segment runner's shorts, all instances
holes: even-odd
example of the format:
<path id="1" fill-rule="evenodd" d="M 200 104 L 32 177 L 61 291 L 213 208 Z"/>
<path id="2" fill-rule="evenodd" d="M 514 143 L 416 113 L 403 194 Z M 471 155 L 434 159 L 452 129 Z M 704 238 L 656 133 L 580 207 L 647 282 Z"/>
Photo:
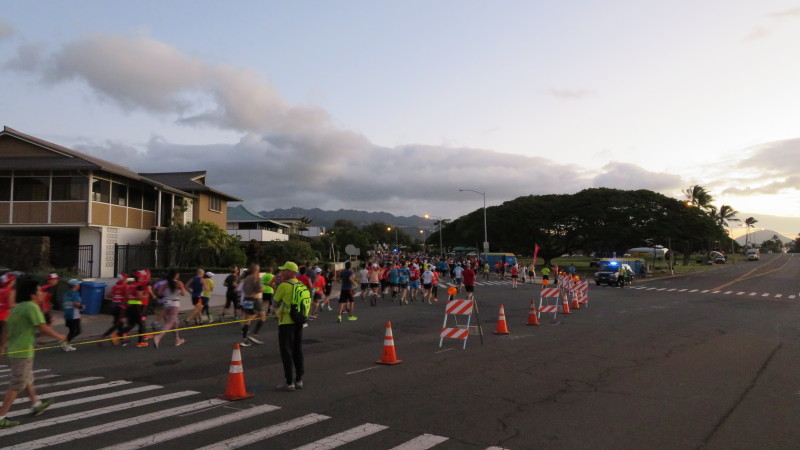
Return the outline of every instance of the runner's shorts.
<path id="1" fill-rule="evenodd" d="M 340 294 L 339 301 L 340 305 L 342 303 L 352 302 L 354 301 L 353 292 L 352 290 L 342 290 Z"/>

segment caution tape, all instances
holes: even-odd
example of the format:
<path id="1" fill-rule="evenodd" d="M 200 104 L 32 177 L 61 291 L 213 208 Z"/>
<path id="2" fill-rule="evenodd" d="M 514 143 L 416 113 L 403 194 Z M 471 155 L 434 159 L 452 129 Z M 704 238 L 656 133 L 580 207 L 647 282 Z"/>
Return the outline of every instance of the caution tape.
<path id="1" fill-rule="evenodd" d="M 159 334 L 204 328 L 216 326 L 234 324 L 244 322 L 248 322 L 260 319 L 256 317 L 256 318 L 236 320 L 224 322 L 206 324 L 180 328 L 175 328 L 168 330 L 161 330 L 132 335 L 128 335 L 124 337 L 113 337 L 88 341 L 70 343 L 70 345 L 83 345 L 106 342 L 115 340 L 136 338 L 142 336 L 151 336 Z M 61 344 L 43 347 L 39 347 L 28 350 L 21 350 L 10 352 L 0 353 L 0 356 L 26 352 L 31 351 L 38 351 L 61 348 Z M 266 318 L 275 318 L 275 316 L 269 316 Z"/>

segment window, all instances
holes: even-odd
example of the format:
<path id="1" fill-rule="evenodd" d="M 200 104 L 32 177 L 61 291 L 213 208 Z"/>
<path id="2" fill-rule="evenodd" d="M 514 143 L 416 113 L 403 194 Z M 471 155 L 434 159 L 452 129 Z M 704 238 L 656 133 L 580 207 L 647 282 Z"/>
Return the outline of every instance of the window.
<path id="1" fill-rule="evenodd" d="M 54 177 L 52 187 L 52 201 L 88 200 L 88 179 L 85 177 Z"/>
<path id="2" fill-rule="evenodd" d="M 128 198 L 128 202 L 129 200 L 128 206 L 132 208 L 142 209 L 143 194 L 141 188 L 129 188 Z"/>
<path id="3" fill-rule="evenodd" d="M 221 198 L 212 196 L 209 199 L 209 210 L 214 211 L 221 212 L 222 210 L 222 202 Z"/>
<path id="4" fill-rule="evenodd" d="M 149 189 L 143 192 L 143 209 L 149 211 L 156 211 L 157 199 L 157 195 L 156 191 Z"/>
<path id="5" fill-rule="evenodd" d="M 11 178 L 7 178 L 3 177 L 5 178 L 0 178 L 0 201 L 11 201 Z"/>
<path id="6" fill-rule="evenodd" d="M 105 180 L 101 179 L 96 179 L 93 181 L 92 190 L 93 195 L 92 197 L 93 201 L 105 203 L 109 203 L 110 197 L 110 191 L 111 185 L 110 181 Z"/>
<path id="7" fill-rule="evenodd" d="M 50 179 L 47 177 L 16 177 L 14 180 L 14 201 L 48 201 L 49 197 Z"/>
<path id="8" fill-rule="evenodd" d="M 111 204 L 116 205 L 123 206 L 127 206 L 127 187 L 128 186 L 116 183 L 112 183 L 111 190 Z"/>

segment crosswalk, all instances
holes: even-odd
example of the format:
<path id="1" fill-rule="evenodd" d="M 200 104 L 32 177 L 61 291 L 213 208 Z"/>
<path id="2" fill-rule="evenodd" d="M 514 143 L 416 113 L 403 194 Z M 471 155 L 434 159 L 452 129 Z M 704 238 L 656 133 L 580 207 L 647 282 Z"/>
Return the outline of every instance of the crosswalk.
<path id="1" fill-rule="evenodd" d="M 793 299 L 798 298 L 800 295 L 796 294 L 773 293 L 765 292 L 758 292 L 734 290 L 693 289 L 685 288 L 648 287 L 644 285 L 638 286 L 630 286 L 630 289 L 635 289 L 649 291 L 677 293 L 695 293 L 704 294 L 741 296 L 763 298 L 771 298 L 782 299 L 780 298 Z"/>
<path id="2" fill-rule="evenodd" d="M 21 398 L 14 402 L 9 417 L 22 422 L 18 426 L 0 430 L 0 446 L 4 449 L 34 449 L 62 445 L 80 448 L 136 449 L 165 444 L 181 448 L 230 449 L 253 445 L 310 450 L 330 449 L 353 443 L 363 448 L 389 448 L 401 450 L 427 449 L 449 441 L 448 437 L 429 434 L 410 436 L 407 431 L 393 430 L 384 424 L 365 423 L 354 426 L 347 417 L 339 419 L 318 413 L 300 414 L 296 416 L 280 406 L 227 401 L 216 398 L 206 399 L 200 392 L 189 390 L 170 392 L 162 386 L 123 380 L 107 380 L 98 376 L 64 379 L 46 369 L 38 369 L 37 383 L 43 379 L 49 380 L 36 385 L 39 397 L 57 399 L 41 417 L 28 417 L 30 410 L 29 398 Z M 6 383 L 10 374 L 7 366 L 0 365 L 0 384 Z M 289 435 L 291 444 L 269 442 Z M 311 426 L 325 423 L 325 428 Z M 297 444 L 298 437 L 305 442 Z"/>

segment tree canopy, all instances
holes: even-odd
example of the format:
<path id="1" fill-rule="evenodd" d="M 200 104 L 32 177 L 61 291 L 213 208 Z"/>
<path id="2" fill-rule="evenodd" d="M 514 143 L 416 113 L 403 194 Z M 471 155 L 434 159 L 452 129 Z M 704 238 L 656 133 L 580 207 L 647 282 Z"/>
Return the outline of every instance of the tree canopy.
<path id="1" fill-rule="evenodd" d="M 535 244 L 540 246 L 539 255 L 547 262 L 561 255 L 580 251 L 589 253 L 622 255 L 628 248 L 645 245 L 648 241 L 666 246 L 670 240 L 675 248 L 682 247 L 686 252 L 710 247 L 712 242 L 728 240 L 727 235 L 718 220 L 700 208 L 687 206 L 685 202 L 647 190 L 624 190 L 605 188 L 591 188 L 572 194 L 532 195 L 517 198 L 487 209 L 488 233 L 492 251 L 505 251 L 525 255 L 531 255 Z M 477 210 L 450 223 L 443 229 L 445 245 L 472 245 L 483 240 L 483 211 Z M 430 239 L 439 239 L 434 232 Z"/>

